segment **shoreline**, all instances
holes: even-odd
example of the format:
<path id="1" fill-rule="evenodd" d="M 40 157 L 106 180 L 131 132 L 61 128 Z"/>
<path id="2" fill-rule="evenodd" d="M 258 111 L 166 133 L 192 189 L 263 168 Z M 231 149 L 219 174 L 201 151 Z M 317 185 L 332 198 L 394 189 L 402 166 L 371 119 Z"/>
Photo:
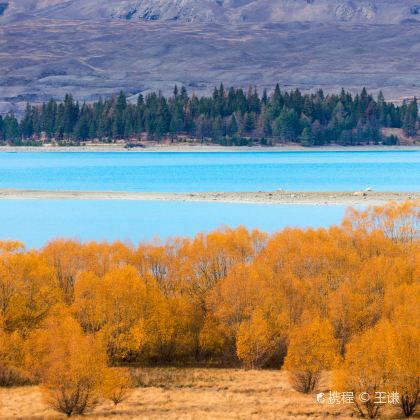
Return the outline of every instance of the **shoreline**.
<path id="1" fill-rule="evenodd" d="M 329 146 L 305 147 L 294 145 L 274 146 L 270 147 L 264 146 L 234 146 L 204 145 L 196 144 L 192 145 L 180 144 L 175 145 L 167 144 L 163 144 L 159 145 L 155 144 L 149 146 L 134 148 L 126 148 L 121 144 L 91 144 L 82 146 L 0 146 L 0 153 L 80 153 L 84 152 L 88 153 L 95 152 L 106 153 L 110 152 L 129 153 L 158 153 L 189 152 L 194 153 L 213 152 L 257 152 L 266 153 L 270 152 L 274 153 L 285 152 L 355 152 L 404 151 L 420 151 L 420 145 L 406 146 L 385 146 L 381 145 L 353 146 L 339 146 L 333 145 Z"/>
<path id="2" fill-rule="evenodd" d="M 316 192 L 282 191 L 265 192 L 261 191 L 255 192 L 194 192 L 188 193 L 154 192 L 84 191 L 63 191 L 19 189 L 0 189 L 0 200 L 102 200 L 139 201 L 169 201 L 192 202 L 210 202 L 256 204 L 303 205 L 343 205 L 347 206 L 358 205 L 383 205 L 390 201 L 396 201 L 400 202 L 409 200 L 416 201 L 420 200 L 420 192 L 376 192 L 367 190 L 354 192 Z"/>

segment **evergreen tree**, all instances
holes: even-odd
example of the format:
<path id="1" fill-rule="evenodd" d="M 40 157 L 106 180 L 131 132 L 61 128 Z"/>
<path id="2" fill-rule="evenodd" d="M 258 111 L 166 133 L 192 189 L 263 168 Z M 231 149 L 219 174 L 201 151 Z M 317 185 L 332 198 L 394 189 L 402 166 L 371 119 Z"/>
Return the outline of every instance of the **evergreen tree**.
<path id="1" fill-rule="evenodd" d="M 68 94 L 65 97 L 63 106 L 60 110 L 62 114 L 60 115 L 61 119 L 62 129 L 62 134 L 66 137 L 70 138 L 73 132 L 74 127 L 77 122 L 79 110 L 78 104 L 75 104 L 72 95 Z M 60 129 L 61 132 L 61 126 Z"/>
<path id="2" fill-rule="evenodd" d="M 5 138 L 13 144 L 16 144 L 20 142 L 19 124 L 13 113 L 12 114 L 8 114 L 5 118 L 3 122 L 3 129 Z"/>
<path id="3" fill-rule="evenodd" d="M 6 140 L 5 134 L 4 131 L 4 124 L 2 115 L 0 113 L 0 141 L 2 142 Z"/>
<path id="4" fill-rule="evenodd" d="M 277 84 L 274 91 L 273 96 L 272 95 L 270 106 L 271 104 L 270 110 L 271 108 L 271 116 L 273 120 L 277 118 L 280 114 L 283 108 L 284 102 L 284 100 L 280 90 L 279 84 Z"/>
<path id="5" fill-rule="evenodd" d="M 123 138 L 125 133 L 125 116 L 124 114 L 127 108 L 127 102 L 125 92 L 121 91 L 116 100 L 115 109 L 115 115 L 113 123 L 113 130 L 112 128 L 114 138 Z"/>
<path id="6" fill-rule="evenodd" d="M 220 143 L 224 133 L 223 122 L 221 116 L 217 116 L 214 120 L 212 126 L 212 140 L 216 143 Z"/>
<path id="7" fill-rule="evenodd" d="M 33 114 L 34 114 L 33 109 L 30 105 L 31 104 L 27 103 L 25 113 L 20 123 L 20 132 L 23 138 L 30 138 L 32 137 L 34 133 Z"/>
<path id="8" fill-rule="evenodd" d="M 283 141 L 296 141 L 299 133 L 299 119 L 295 111 L 284 108 L 279 117 L 274 120 L 272 128 L 273 135 Z"/>
<path id="9" fill-rule="evenodd" d="M 376 100 L 365 89 L 354 97 L 343 89 L 339 94 L 326 94 L 321 90 L 315 93 L 302 94 L 298 89 L 282 93 L 278 84 L 270 96 L 265 89 L 260 99 L 256 88 L 249 88 L 246 95 L 242 89 L 228 88 L 221 85 L 209 96 L 197 97 L 194 93 L 189 97 L 185 87 L 174 86 L 174 95 L 166 99 L 161 93 L 139 94 L 135 104 L 129 104 L 124 92 L 105 100 L 101 99 L 93 103 L 85 103 L 80 107 L 70 94 L 66 95 L 63 101 L 58 103 L 53 99 L 42 105 L 27 105 L 19 123 L 11 113 L 1 119 L 0 140 L 14 143 L 42 138 L 71 141 L 77 142 L 89 139 L 104 141 L 114 138 L 126 139 L 137 138 L 160 139 L 169 136 L 173 141 L 180 133 L 202 140 L 211 138 L 220 143 L 246 144 L 250 136 L 265 143 L 274 138 L 283 141 L 299 141 L 308 145 L 319 145 L 337 142 L 344 144 L 394 142 L 393 138 L 384 137 L 381 133 L 382 127 L 403 128 L 406 135 L 417 136 L 419 121 L 417 100 L 406 101 L 400 106 L 386 102 L 381 91 Z"/>
<path id="10" fill-rule="evenodd" d="M 309 147 L 314 145 L 314 137 L 312 133 L 311 128 L 307 127 L 305 127 L 302 132 L 301 136 L 300 137 L 300 142 L 302 146 Z"/>
<path id="11" fill-rule="evenodd" d="M 255 119 L 255 113 L 251 112 L 246 112 L 243 119 L 243 126 L 242 130 L 243 134 L 249 134 L 254 130 L 256 122 Z"/>
<path id="12" fill-rule="evenodd" d="M 412 102 L 406 107 L 406 111 L 403 120 L 403 129 L 406 135 L 409 136 L 415 136 L 417 133 L 416 125 L 418 120 L 418 109 L 417 100 L 415 97 Z"/>
<path id="13" fill-rule="evenodd" d="M 227 128 L 227 134 L 230 136 L 237 134 L 238 130 L 238 126 L 236 118 L 234 114 L 229 118 L 229 122 Z"/>

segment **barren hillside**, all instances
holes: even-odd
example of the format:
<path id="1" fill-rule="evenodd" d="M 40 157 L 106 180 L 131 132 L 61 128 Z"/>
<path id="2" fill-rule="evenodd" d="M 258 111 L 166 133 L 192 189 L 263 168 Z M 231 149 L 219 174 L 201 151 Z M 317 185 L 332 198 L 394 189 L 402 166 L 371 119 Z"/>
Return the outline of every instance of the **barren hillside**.
<path id="1" fill-rule="evenodd" d="M 62 19 L 88 19 L 109 18 L 129 20 L 153 20 L 199 22 L 231 23 L 252 22 L 256 23 L 305 21 L 324 22 L 381 23 L 385 24 L 398 23 L 406 19 L 419 20 L 420 4 L 413 0 L 400 0 L 396 1 L 384 0 L 368 1 L 364 0 L 244 0 L 104 0 L 99 2 L 95 0 L 3 0 L 3 4 L 9 6 L 4 14 L 7 18 L 18 19 L 25 15 Z"/>
<path id="2" fill-rule="evenodd" d="M 420 94 L 420 59 L 419 20 L 420 4 L 413 0 L 342 1 L 330 0 L 178 0 L 174 1 L 154 0 L 135 1 L 109 0 L 99 2 L 95 0 L 0 0 L 0 112 L 21 110 L 27 102 L 47 101 L 50 97 L 61 99 L 66 92 L 71 92 L 80 100 L 89 100 L 125 89 L 134 96 L 140 92 L 160 89 L 165 93 L 171 92 L 174 84 L 186 85 L 190 92 L 207 93 L 216 85 L 221 83 L 243 87 L 254 85 L 271 89 L 278 81 L 284 90 L 296 87 L 306 90 L 322 88 L 327 91 L 337 91 L 343 86 L 354 91 L 364 86 L 376 92 L 382 89 L 388 99 L 397 101 Z"/>

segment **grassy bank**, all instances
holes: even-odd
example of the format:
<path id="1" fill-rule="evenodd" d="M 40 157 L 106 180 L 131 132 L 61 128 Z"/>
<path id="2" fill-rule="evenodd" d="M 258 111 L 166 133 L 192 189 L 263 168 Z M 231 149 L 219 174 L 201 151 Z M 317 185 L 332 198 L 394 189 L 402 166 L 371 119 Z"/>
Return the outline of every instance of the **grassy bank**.
<path id="1" fill-rule="evenodd" d="M 337 406 L 317 403 L 314 395 L 304 395 L 293 390 L 288 382 L 286 373 L 278 370 L 203 369 L 199 368 L 188 369 L 168 368 L 147 368 L 138 373 L 140 382 L 128 399 L 116 407 L 109 402 L 101 402 L 88 417 L 99 419 L 113 418 L 122 419 L 244 419 L 259 418 L 280 420 L 287 419 L 337 418 L 341 420 L 348 420 L 355 416 L 349 406 Z M 1 404 L 0 415 L 2 419 L 16 419 L 29 420 L 62 418 L 43 402 L 39 387 L 21 387 L 0 390 L 0 398 Z M 390 419 L 399 419 L 400 413 L 388 406 L 381 418 Z M 322 386 L 328 390 L 329 375 L 325 375 Z"/>

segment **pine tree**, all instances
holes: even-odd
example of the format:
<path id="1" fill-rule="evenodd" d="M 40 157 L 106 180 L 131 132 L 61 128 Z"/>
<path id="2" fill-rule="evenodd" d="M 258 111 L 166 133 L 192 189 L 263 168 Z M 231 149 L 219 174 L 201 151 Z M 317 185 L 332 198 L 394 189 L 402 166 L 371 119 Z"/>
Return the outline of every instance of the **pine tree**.
<path id="1" fill-rule="evenodd" d="M 417 100 L 415 97 L 412 102 L 406 107 L 406 111 L 403 120 L 403 129 L 406 135 L 412 137 L 412 136 L 416 136 L 417 132 L 416 126 L 418 119 L 418 111 Z"/>
<path id="2" fill-rule="evenodd" d="M 287 109 L 283 109 L 279 117 L 274 120 L 272 128 L 273 135 L 279 138 L 283 141 L 296 141 L 297 139 L 300 128 L 299 125 L 299 118 L 294 110 Z"/>
<path id="3" fill-rule="evenodd" d="M 19 124 L 16 118 L 13 113 L 12 114 L 8 114 L 5 118 L 3 122 L 3 126 L 4 134 L 6 141 L 13 143 L 11 144 L 16 144 L 20 142 Z"/>
<path id="4" fill-rule="evenodd" d="M 238 133 L 238 126 L 235 115 L 234 114 L 229 118 L 227 128 L 227 135 L 232 136 Z"/>
<path id="5" fill-rule="evenodd" d="M 266 143 L 274 137 L 283 141 L 300 141 L 308 145 L 319 145 L 337 141 L 343 144 L 394 142 L 393 138 L 383 138 L 381 127 L 403 128 L 406 135 L 416 136 L 419 125 L 417 100 L 406 101 L 400 106 L 387 103 L 381 91 L 375 101 L 365 88 L 354 97 L 343 89 L 339 94 L 324 95 L 321 90 L 314 94 L 303 94 L 297 89 L 283 94 L 278 84 L 269 98 L 265 89 L 260 99 L 256 88 L 249 88 L 246 95 L 243 90 L 231 87 L 226 91 L 223 85 L 215 88 L 212 95 L 198 98 L 194 93 L 189 97 L 185 88 L 174 87 L 174 95 L 167 99 L 161 94 L 138 95 L 136 104 L 128 104 L 125 92 L 104 100 L 100 99 L 92 104 L 86 103 L 80 107 L 70 94 L 66 95 L 63 101 L 58 103 L 53 100 L 41 105 L 28 105 L 18 124 L 18 134 L 11 115 L 3 117 L 0 139 L 17 142 L 23 139 L 39 138 L 44 134 L 49 139 L 76 141 L 91 139 L 108 142 L 110 138 L 118 139 L 141 138 L 145 132 L 149 139 L 159 139 L 169 134 L 173 140 L 180 134 L 185 134 L 202 140 L 216 132 L 218 140 L 224 142 L 238 134 L 248 137 L 252 136 Z M 311 137 L 308 129 L 303 133 L 304 128 L 311 128 Z M 216 118 L 217 129 L 213 130 Z M 222 122 L 220 131 L 219 116 Z"/>
<path id="6" fill-rule="evenodd" d="M 78 118 L 79 109 L 78 104 L 75 104 L 72 95 L 68 94 L 65 97 L 63 106 L 62 111 L 62 134 L 66 137 L 71 137 L 73 130 Z"/>
<path id="7" fill-rule="evenodd" d="M 20 123 L 20 132 L 23 138 L 26 139 L 30 139 L 33 135 L 34 133 L 33 116 L 34 113 L 32 108 L 29 103 L 27 103 L 25 113 Z"/>
<path id="8" fill-rule="evenodd" d="M 222 119 L 219 115 L 213 120 L 212 127 L 212 138 L 214 142 L 219 143 L 221 140 L 224 134 L 223 123 Z"/>
<path id="9" fill-rule="evenodd" d="M 277 118 L 280 114 L 283 108 L 284 104 L 284 100 L 280 90 L 279 84 L 276 84 L 276 86 L 272 97 L 270 102 L 271 114 L 273 120 Z"/>
<path id="10" fill-rule="evenodd" d="M 123 138 L 125 131 L 125 112 L 127 108 L 127 102 L 125 94 L 122 90 L 116 99 L 115 110 L 115 115 L 113 125 L 113 138 Z"/>
<path id="11" fill-rule="evenodd" d="M 256 122 L 255 119 L 255 113 L 251 112 L 246 112 L 243 119 L 243 125 L 242 130 L 243 134 L 249 134 L 254 130 Z"/>
<path id="12" fill-rule="evenodd" d="M 5 140 L 4 125 L 3 118 L 1 114 L 0 117 L 0 141 L 4 141 Z"/>
<path id="13" fill-rule="evenodd" d="M 311 128 L 307 127 L 305 127 L 302 132 L 301 136 L 300 137 L 300 143 L 303 145 L 301 146 L 309 147 L 314 145 L 314 137 L 312 133 Z"/>

